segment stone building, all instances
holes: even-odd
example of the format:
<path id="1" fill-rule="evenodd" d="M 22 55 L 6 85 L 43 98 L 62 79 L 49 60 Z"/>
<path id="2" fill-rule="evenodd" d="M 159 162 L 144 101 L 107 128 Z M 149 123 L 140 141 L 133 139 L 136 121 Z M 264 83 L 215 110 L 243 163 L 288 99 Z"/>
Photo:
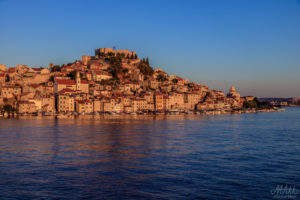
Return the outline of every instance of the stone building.
<path id="1" fill-rule="evenodd" d="M 94 81 L 98 81 L 111 79 L 112 77 L 112 75 L 105 71 L 93 71 L 92 73 L 92 77 Z"/>
<path id="2" fill-rule="evenodd" d="M 6 75 L 4 73 L 0 73 L 0 85 L 5 83 L 6 77 Z"/>
<path id="3" fill-rule="evenodd" d="M 2 86 L 1 91 L 1 96 L 4 98 L 20 97 L 21 93 L 22 93 L 22 89 L 21 86 L 13 85 L 5 85 L 7 86 Z"/>
<path id="4" fill-rule="evenodd" d="M 0 71 L 6 71 L 6 65 L 0 64 Z"/>
<path id="5" fill-rule="evenodd" d="M 37 108 L 34 102 L 26 101 L 19 101 L 18 103 L 18 107 L 19 113 L 32 113 L 37 112 Z"/>
<path id="6" fill-rule="evenodd" d="M 76 112 L 81 114 L 84 113 L 92 113 L 93 111 L 93 102 L 90 100 L 76 100 L 75 103 Z"/>
<path id="7" fill-rule="evenodd" d="M 143 98 L 135 98 L 130 102 L 132 102 L 133 112 L 141 111 L 145 111 L 148 110 L 148 102 Z"/>
<path id="8" fill-rule="evenodd" d="M 73 112 L 75 111 L 75 107 L 74 98 L 73 96 L 65 94 L 59 94 L 57 100 L 57 111 L 60 112 Z"/>
<path id="9" fill-rule="evenodd" d="M 83 65 L 87 65 L 88 63 L 91 59 L 91 57 L 87 55 L 82 55 L 82 61 Z"/>
<path id="10" fill-rule="evenodd" d="M 127 56 L 131 57 L 131 56 L 135 57 L 136 56 L 136 52 L 135 51 L 123 50 L 115 50 L 111 48 L 100 48 L 95 50 L 95 54 L 96 56 L 100 54 L 100 53 L 109 54 L 107 53 L 112 53 L 116 55 L 117 54 L 124 54 L 127 58 Z"/>
<path id="11" fill-rule="evenodd" d="M 165 99 L 166 95 L 162 93 L 155 93 L 154 98 L 154 109 L 157 111 L 162 111 L 166 109 L 166 103 L 167 99 L 166 98 Z"/>
<path id="12" fill-rule="evenodd" d="M 77 72 L 75 80 L 66 80 L 56 79 L 54 85 L 54 92 L 56 92 L 56 93 L 66 88 L 68 88 L 75 91 L 80 91 L 84 93 L 89 93 L 89 85 L 87 80 L 81 80 L 79 72 Z"/>
<path id="13" fill-rule="evenodd" d="M 95 99 L 93 103 L 93 112 L 103 112 L 104 110 L 103 105 L 104 101 L 97 99 Z"/>
<path id="14" fill-rule="evenodd" d="M 236 88 L 233 86 L 231 86 L 231 87 L 228 94 L 227 95 L 228 98 L 233 98 L 237 100 L 241 99 L 240 98 L 240 94 L 236 92 Z"/>

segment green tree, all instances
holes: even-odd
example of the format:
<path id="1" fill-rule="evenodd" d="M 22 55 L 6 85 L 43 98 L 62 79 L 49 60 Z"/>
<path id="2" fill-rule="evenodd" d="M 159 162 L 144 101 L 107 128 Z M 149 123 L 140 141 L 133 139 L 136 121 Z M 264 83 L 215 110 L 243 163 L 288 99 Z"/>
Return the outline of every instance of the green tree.
<path id="1" fill-rule="evenodd" d="M 112 55 L 112 56 L 109 57 L 109 61 L 111 66 L 109 67 L 107 71 L 112 74 L 113 78 L 115 79 L 119 79 L 118 76 L 118 74 L 123 72 L 122 69 L 123 71 L 122 60 L 122 56 L 121 54 L 117 54 L 117 56 Z"/>
<path id="2" fill-rule="evenodd" d="M 123 68 L 122 71 L 124 74 L 128 73 L 129 70 L 127 68 Z"/>
<path id="3" fill-rule="evenodd" d="M 167 80 L 167 79 L 163 74 L 159 74 L 156 79 L 158 81 L 162 82 Z"/>
<path id="4" fill-rule="evenodd" d="M 12 106 L 7 104 L 8 105 L 4 105 L 3 108 L 4 112 L 6 112 L 11 113 L 13 110 Z"/>
<path id="5" fill-rule="evenodd" d="M 107 55 L 103 52 L 100 52 L 97 54 L 101 57 L 105 57 Z"/>
<path id="6" fill-rule="evenodd" d="M 154 71 L 152 67 L 151 67 L 149 63 L 149 59 L 147 58 L 148 59 L 143 58 L 139 64 L 138 67 L 141 73 L 145 75 L 152 75 Z"/>
<path id="7" fill-rule="evenodd" d="M 55 65 L 54 67 L 53 65 L 52 72 L 60 72 L 61 71 L 61 67 L 59 65 Z"/>
<path id="8" fill-rule="evenodd" d="M 146 64 L 141 62 L 142 63 L 139 63 L 138 67 L 141 73 L 145 75 L 152 75 L 154 71 L 152 67 L 147 65 Z"/>
<path id="9" fill-rule="evenodd" d="M 55 76 L 51 75 L 49 80 L 53 82 L 54 82 L 54 77 Z"/>
<path id="10" fill-rule="evenodd" d="M 248 101 L 244 102 L 243 107 L 247 109 L 250 108 L 257 108 L 258 106 L 257 101 L 253 101 L 255 100 L 251 101 Z"/>
<path id="11" fill-rule="evenodd" d="M 76 76 L 77 71 L 76 73 L 76 71 L 72 71 L 68 74 L 66 75 L 71 78 L 73 80 L 75 80 Z"/>
<path id="12" fill-rule="evenodd" d="M 178 79 L 174 79 L 176 78 L 172 79 L 172 83 L 177 84 L 178 83 Z"/>

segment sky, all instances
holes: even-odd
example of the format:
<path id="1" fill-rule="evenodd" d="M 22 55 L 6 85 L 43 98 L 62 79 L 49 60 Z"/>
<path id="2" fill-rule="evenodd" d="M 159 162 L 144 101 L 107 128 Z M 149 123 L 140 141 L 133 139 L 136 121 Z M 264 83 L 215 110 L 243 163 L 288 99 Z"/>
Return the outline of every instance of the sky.
<path id="1" fill-rule="evenodd" d="M 300 0 L 173 0 L 116 0 L 112 1 L 90 0 L 0 0 L 0 63 L 12 67 L 18 64 L 24 64 L 34 67 L 47 67 L 49 63 L 62 64 L 81 59 L 81 55 L 93 55 L 96 48 L 114 46 L 118 49 L 124 49 L 135 50 L 140 58 L 149 57 L 150 63 L 154 68 L 163 68 L 167 73 L 177 75 L 190 80 L 227 93 L 231 85 L 236 86 L 237 90 L 242 95 L 252 95 L 260 97 L 300 97 Z"/>

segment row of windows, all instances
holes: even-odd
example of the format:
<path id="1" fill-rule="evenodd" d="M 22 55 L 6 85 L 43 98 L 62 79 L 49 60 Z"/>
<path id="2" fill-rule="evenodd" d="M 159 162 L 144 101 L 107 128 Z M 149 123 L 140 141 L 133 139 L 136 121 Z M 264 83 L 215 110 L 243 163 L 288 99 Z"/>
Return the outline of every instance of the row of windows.
<path id="1" fill-rule="evenodd" d="M 17 91 L 12 91 L 14 92 L 7 91 L 9 92 L 3 91 L 3 94 L 13 94 L 13 93 L 17 94 L 19 92 Z"/>

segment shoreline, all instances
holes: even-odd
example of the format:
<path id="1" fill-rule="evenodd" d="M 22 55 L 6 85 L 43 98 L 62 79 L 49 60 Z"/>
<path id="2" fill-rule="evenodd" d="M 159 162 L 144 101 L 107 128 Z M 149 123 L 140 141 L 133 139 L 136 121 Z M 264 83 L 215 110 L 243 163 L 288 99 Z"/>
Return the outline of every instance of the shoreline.
<path id="1" fill-rule="evenodd" d="M 81 114 L 75 113 L 64 113 L 46 114 L 46 115 L 41 113 L 35 114 L 23 114 L 13 113 L 7 114 L 9 113 L 0 114 L 0 120 L 1 118 L 5 119 L 9 118 L 38 117 L 44 118 L 65 119 L 73 119 L 79 117 L 84 117 L 105 116 L 171 116 L 182 115 L 180 116 L 189 115 L 207 116 L 222 115 L 227 115 L 232 114 L 230 115 L 239 114 L 248 114 L 270 112 L 274 112 L 285 111 L 285 109 L 284 108 L 280 108 L 274 107 L 276 108 L 266 109 L 248 109 L 225 111 L 219 110 L 201 111 L 179 112 L 180 111 L 173 112 L 169 111 L 163 112 L 148 112 L 126 113 L 108 113 L 110 112 L 102 113 L 86 113 Z"/>

